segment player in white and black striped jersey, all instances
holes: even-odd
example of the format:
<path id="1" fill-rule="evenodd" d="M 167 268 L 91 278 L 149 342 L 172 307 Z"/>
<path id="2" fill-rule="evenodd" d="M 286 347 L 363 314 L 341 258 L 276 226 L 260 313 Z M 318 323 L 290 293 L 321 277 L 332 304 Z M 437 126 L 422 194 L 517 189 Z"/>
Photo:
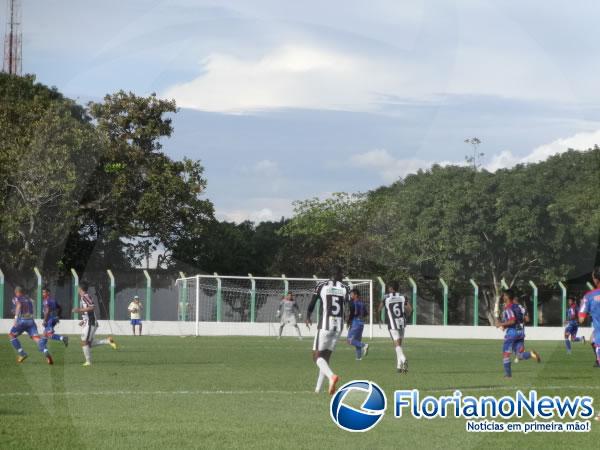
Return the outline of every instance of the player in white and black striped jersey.
<path id="1" fill-rule="evenodd" d="M 116 350 L 117 346 L 111 336 L 104 339 L 94 339 L 96 331 L 98 327 L 98 322 L 96 317 L 95 304 L 93 299 L 88 292 L 88 287 L 87 283 L 83 282 L 79 284 L 80 308 L 73 308 L 72 312 L 81 314 L 82 319 L 79 326 L 82 326 L 81 341 L 82 350 L 85 358 L 84 367 L 91 366 L 91 347 L 101 345 L 109 345 Z"/>
<path id="2" fill-rule="evenodd" d="M 402 344 L 406 323 L 406 319 L 412 312 L 412 307 L 405 297 L 399 293 L 399 282 L 391 282 L 388 292 L 379 305 L 377 317 L 380 317 L 381 311 L 384 309 L 389 332 L 395 348 L 397 359 L 397 371 L 401 373 L 407 373 L 408 369 L 408 364 L 402 348 Z"/>
<path id="3" fill-rule="evenodd" d="M 339 266 L 335 266 L 329 280 L 319 283 L 316 287 L 307 311 L 306 326 L 312 325 L 311 316 L 319 299 L 319 319 L 313 347 L 313 359 L 320 370 L 315 391 L 319 393 L 325 376 L 329 381 L 329 394 L 333 395 L 340 377 L 333 373 L 329 365 L 329 361 L 338 339 L 342 332 L 344 319 L 344 304 L 349 301 L 349 287 L 342 282 L 343 278 L 342 270 Z"/>

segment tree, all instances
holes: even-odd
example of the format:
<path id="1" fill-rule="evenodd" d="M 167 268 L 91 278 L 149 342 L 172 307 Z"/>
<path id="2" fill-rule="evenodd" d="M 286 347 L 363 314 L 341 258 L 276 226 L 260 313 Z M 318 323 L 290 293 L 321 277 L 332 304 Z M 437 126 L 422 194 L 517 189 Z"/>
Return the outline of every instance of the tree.
<path id="1" fill-rule="evenodd" d="M 36 83 L 33 76 L 19 77 L 0 74 L 0 97 L 4 98 L 0 106 L 0 209 L 3 213 L 0 217 L 0 244 L 3 249 L 0 263 L 10 274 L 11 279 L 23 283 L 34 264 L 43 268 L 47 260 L 54 260 L 54 270 L 65 245 L 65 237 L 77 220 L 77 205 L 82 195 L 86 179 L 101 154 L 101 143 L 83 108 L 61 95 L 55 90 Z"/>
<path id="2" fill-rule="evenodd" d="M 141 97 L 121 91 L 112 95 L 107 95 L 102 103 L 89 103 L 89 112 L 104 143 L 105 149 L 90 179 L 84 196 L 79 206 L 82 226 L 70 236 L 75 241 L 92 241 L 94 245 L 90 247 L 99 252 L 116 247 L 123 252 L 123 260 L 130 265 L 138 265 L 151 253 L 163 249 L 158 261 L 161 266 L 171 265 L 171 249 L 178 240 L 190 235 L 201 235 L 213 216 L 213 203 L 201 197 L 207 185 L 200 162 L 190 160 L 174 161 L 161 152 L 161 140 L 170 137 L 173 131 L 170 114 L 177 112 L 175 102 L 158 99 L 154 93 L 148 97 Z M 86 261 L 92 255 L 78 255 Z"/>

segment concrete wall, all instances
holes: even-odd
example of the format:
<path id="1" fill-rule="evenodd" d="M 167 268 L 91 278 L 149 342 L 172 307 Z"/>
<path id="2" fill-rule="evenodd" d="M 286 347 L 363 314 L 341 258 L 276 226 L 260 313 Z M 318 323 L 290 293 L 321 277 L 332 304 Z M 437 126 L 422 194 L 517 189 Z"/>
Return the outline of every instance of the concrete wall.
<path id="1" fill-rule="evenodd" d="M 411 325 L 406 330 L 405 338 L 460 339 L 501 339 L 504 334 L 501 330 L 488 326 L 481 326 L 477 327 L 467 326 Z M 200 322 L 199 327 L 199 335 L 206 336 L 237 335 L 242 336 L 273 336 L 277 334 L 279 323 Z M 143 333 L 147 335 L 186 336 L 195 335 L 195 322 L 163 321 L 149 321 L 143 323 Z M 533 340 L 563 340 L 563 327 L 527 327 L 526 332 L 527 338 Z M 131 335 L 131 327 L 128 321 L 114 321 L 102 320 L 98 331 L 98 335 Z M 55 330 L 59 333 L 66 334 L 80 334 L 80 328 L 77 320 L 62 320 Z M 13 319 L 1 319 L 0 324 L 0 333 L 7 334 L 13 323 Z M 373 328 L 373 337 L 389 337 L 386 326 L 379 328 L 376 324 Z M 314 324 L 309 332 L 304 324 L 300 324 L 301 331 L 304 336 L 313 336 L 316 329 Z M 591 327 L 581 327 L 579 333 L 587 338 L 591 335 Z M 286 326 L 284 330 L 284 336 L 290 336 L 295 335 L 293 328 Z M 369 337 L 369 327 L 367 326 L 364 333 L 365 337 Z M 41 320 L 37 322 L 41 332 Z"/>

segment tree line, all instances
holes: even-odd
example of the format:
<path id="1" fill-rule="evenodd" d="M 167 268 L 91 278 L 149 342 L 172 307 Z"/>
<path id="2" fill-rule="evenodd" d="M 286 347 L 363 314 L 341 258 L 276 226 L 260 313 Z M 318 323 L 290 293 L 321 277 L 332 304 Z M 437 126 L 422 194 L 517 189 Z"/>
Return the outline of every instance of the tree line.
<path id="1" fill-rule="evenodd" d="M 435 166 L 366 193 L 338 193 L 326 199 L 313 198 L 296 202 L 293 217 L 272 222 L 238 224 L 216 220 L 212 202 L 204 196 L 207 183 L 200 160 L 170 158 L 163 150 L 173 132 L 172 117 L 178 112 L 174 101 L 120 91 L 83 106 L 35 80 L 34 76 L 18 77 L 0 73 L 0 249 L 0 266 L 10 279 L 21 281 L 34 265 L 57 277 L 66 275 L 71 267 L 83 272 L 91 267 L 124 270 L 142 266 L 149 255 L 157 255 L 160 268 L 238 274 L 305 276 L 326 273 L 334 262 L 342 264 L 348 274 L 357 277 L 415 278 L 428 279 L 439 277 L 466 283 L 471 276 L 488 287 L 485 301 L 493 302 L 503 277 L 514 285 L 532 276 L 541 284 L 586 274 L 598 259 L 600 220 L 600 149 L 572 150 L 536 164 L 520 165 L 492 173 L 474 166 Z M 189 148 L 187 154 L 202 154 L 202 148 Z"/>

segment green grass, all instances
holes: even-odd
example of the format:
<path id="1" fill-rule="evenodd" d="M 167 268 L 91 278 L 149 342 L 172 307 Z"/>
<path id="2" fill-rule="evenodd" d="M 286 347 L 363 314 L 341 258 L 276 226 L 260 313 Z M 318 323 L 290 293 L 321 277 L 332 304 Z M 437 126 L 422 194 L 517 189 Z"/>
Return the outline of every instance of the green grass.
<path id="1" fill-rule="evenodd" d="M 391 404 L 393 390 L 419 388 L 422 395 L 450 393 L 456 388 L 473 395 L 513 395 L 515 390 L 536 387 L 541 394 L 562 395 L 590 394 L 595 397 L 600 391 L 600 370 L 592 369 L 593 357 L 588 345 L 575 345 L 572 356 L 566 356 L 563 341 L 527 343 L 530 348 L 537 348 L 544 358 L 541 364 L 529 361 L 513 365 L 513 379 L 505 380 L 502 376 L 500 341 L 408 340 L 404 349 L 410 361 L 410 373 L 402 376 L 395 372 L 395 354 L 388 340 L 374 340 L 368 358 L 355 362 L 353 349 L 341 341 L 332 359 L 332 366 L 344 381 L 367 379 L 377 382 L 388 395 L 388 411 L 382 422 L 367 434 L 350 433 L 337 429 L 328 415 L 329 396 L 313 394 L 317 371 L 310 357 L 311 340 L 232 337 L 144 337 L 119 338 L 119 351 L 106 347 L 93 348 L 94 364 L 90 369 L 81 367 L 82 353 L 75 341 L 66 351 L 59 342 L 50 343 L 57 364 L 48 367 L 27 338 L 21 339 L 31 356 L 23 365 L 16 365 L 14 351 L 6 340 L 0 347 L 0 448 L 347 448 L 577 448 L 597 448 L 600 440 L 600 423 L 594 422 L 590 433 L 536 433 L 524 434 L 466 433 L 464 419 L 417 420 L 411 417 L 394 419 Z"/>

